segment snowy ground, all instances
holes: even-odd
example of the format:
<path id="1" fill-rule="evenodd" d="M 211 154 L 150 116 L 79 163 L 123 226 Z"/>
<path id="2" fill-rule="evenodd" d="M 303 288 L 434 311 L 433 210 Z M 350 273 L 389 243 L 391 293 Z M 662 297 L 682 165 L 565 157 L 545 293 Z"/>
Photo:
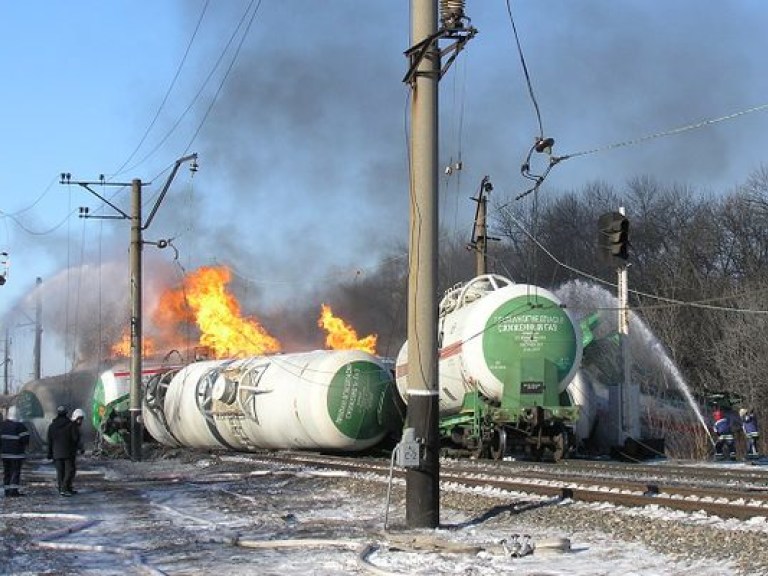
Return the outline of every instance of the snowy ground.
<path id="1" fill-rule="evenodd" d="M 717 576 L 734 572 L 727 558 L 719 562 L 704 560 L 682 563 L 635 544 L 615 540 L 608 534 L 537 528 L 526 525 L 525 513 L 509 513 L 515 498 L 503 497 L 481 514 L 470 514 L 442 507 L 440 530 L 408 530 L 404 528 L 403 487 L 395 484 L 385 532 L 386 489 L 353 488 L 345 475 L 309 473 L 301 470 L 277 469 L 245 459 L 202 456 L 139 462 L 85 459 L 77 483 L 78 495 L 66 499 L 55 493 L 53 467 L 45 461 L 32 460 L 25 469 L 26 498 L 7 498 L 0 500 L 0 574 L 211 574 L 296 574 L 319 575 L 346 574 L 510 574 L 534 576 L 677 575 Z M 644 510 L 649 522 L 673 515 L 668 510 Z M 532 553 L 513 558 L 514 544 L 534 546 Z M 539 506 L 575 506 L 574 502 L 541 500 Z M 750 528 L 765 530 L 763 518 Z"/>

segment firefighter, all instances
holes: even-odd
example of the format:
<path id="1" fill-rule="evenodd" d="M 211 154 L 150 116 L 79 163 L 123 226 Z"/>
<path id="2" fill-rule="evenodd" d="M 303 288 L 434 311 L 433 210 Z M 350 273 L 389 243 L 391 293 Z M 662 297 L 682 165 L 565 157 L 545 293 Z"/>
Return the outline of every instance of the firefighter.
<path id="1" fill-rule="evenodd" d="M 719 407 L 714 410 L 713 417 L 714 423 L 713 428 L 717 438 L 715 445 L 715 459 L 726 459 L 735 460 L 735 450 L 734 437 L 732 431 L 730 419 Z"/>
<path id="2" fill-rule="evenodd" d="M 758 423 L 753 410 L 747 410 L 746 408 L 742 408 L 739 412 L 742 423 L 742 427 L 746 437 L 747 445 L 746 457 L 750 459 L 757 458 L 760 456 L 757 448 L 757 443 L 759 435 Z"/>
<path id="3" fill-rule="evenodd" d="M 6 497 L 17 497 L 26 495 L 20 492 L 21 482 L 21 470 L 25 459 L 30 436 L 27 428 L 23 423 L 10 419 L 4 419 L 0 413 L 0 454 L 3 464 L 3 481 L 4 493 Z"/>

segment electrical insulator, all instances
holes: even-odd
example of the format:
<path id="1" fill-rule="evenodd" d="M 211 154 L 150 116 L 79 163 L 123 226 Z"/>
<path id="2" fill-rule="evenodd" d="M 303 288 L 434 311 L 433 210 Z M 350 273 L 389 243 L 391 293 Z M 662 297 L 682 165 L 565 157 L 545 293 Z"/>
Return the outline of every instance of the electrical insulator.
<path id="1" fill-rule="evenodd" d="M 440 17 L 443 27 L 448 30 L 463 29 L 463 20 L 465 19 L 464 8 L 465 3 L 464 0 L 440 0 Z"/>

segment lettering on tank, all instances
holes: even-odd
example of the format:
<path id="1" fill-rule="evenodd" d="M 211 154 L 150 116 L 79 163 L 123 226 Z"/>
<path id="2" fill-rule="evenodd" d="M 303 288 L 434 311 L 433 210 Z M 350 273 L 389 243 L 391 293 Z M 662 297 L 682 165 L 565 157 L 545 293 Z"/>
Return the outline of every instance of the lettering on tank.
<path id="1" fill-rule="evenodd" d="M 361 371 L 354 368 L 353 364 L 348 364 L 344 370 L 344 377 L 343 386 L 341 394 L 341 403 L 337 411 L 335 419 L 336 424 L 352 419 L 357 409 L 370 410 L 374 405 L 373 396 L 369 388 L 361 383 Z"/>
<path id="2" fill-rule="evenodd" d="M 375 364 L 361 361 L 348 363 L 339 370 L 333 378 L 329 387 L 327 399 L 328 414 L 339 431 L 352 438 L 363 439 L 372 437 L 380 432 L 378 417 L 382 403 L 381 395 L 386 393 L 393 384 L 387 372 Z"/>
<path id="3" fill-rule="evenodd" d="M 548 334 L 556 333 L 561 330 L 566 319 L 562 314 L 552 315 L 540 313 L 534 314 L 496 316 L 491 318 L 491 326 L 495 325 L 497 332 L 518 336 L 518 342 L 521 350 L 531 352 L 540 351 L 545 342 Z"/>
<path id="4" fill-rule="evenodd" d="M 483 333 L 483 352 L 487 366 L 496 377 L 503 381 L 509 378 L 516 378 L 519 371 L 520 361 L 524 358 L 550 362 L 557 366 L 561 376 L 565 375 L 574 364 L 577 350 L 577 337 L 574 326 L 567 314 L 557 303 L 541 297 L 535 299 L 535 309 L 529 297 L 522 296 L 507 301 L 497 308 L 489 317 Z"/>

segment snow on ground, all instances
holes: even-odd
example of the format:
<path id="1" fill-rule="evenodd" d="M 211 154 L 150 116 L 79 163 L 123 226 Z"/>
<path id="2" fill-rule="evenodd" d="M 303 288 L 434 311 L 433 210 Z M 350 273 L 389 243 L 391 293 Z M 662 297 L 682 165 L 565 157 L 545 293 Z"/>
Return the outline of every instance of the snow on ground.
<path id="1" fill-rule="evenodd" d="M 402 484 L 395 484 L 385 532 L 386 501 L 379 491 L 350 490 L 342 475 L 273 468 L 247 460 L 204 457 L 197 461 L 166 460 L 135 462 L 86 459 L 77 483 L 80 493 L 70 499 L 61 497 L 53 490 L 54 472 L 50 463 L 32 460 L 25 470 L 27 498 L 4 498 L 0 502 L 0 574 L 218 574 L 229 576 L 244 574 L 301 574 L 321 576 L 339 574 L 453 574 L 472 575 L 509 574 L 533 576 L 674 575 L 720 576 L 734 571 L 728 560 L 680 562 L 633 543 L 614 540 L 610 535 L 555 529 L 533 528 L 525 524 L 525 514 L 500 513 L 474 517 L 463 512 L 441 508 L 441 529 L 405 529 Z M 677 514 L 659 507 L 620 512 L 647 515 L 649 522 Z M 533 552 L 517 558 L 509 555 L 518 544 L 521 552 L 532 543 Z M 751 529 L 766 529 L 765 519 L 754 520 Z M 712 522 L 712 518 L 690 516 L 689 521 Z M 750 525 L 734 521 L 734 529 L 750 529 Z M 577 505 L 566 501 L 543 505 Z"/>

